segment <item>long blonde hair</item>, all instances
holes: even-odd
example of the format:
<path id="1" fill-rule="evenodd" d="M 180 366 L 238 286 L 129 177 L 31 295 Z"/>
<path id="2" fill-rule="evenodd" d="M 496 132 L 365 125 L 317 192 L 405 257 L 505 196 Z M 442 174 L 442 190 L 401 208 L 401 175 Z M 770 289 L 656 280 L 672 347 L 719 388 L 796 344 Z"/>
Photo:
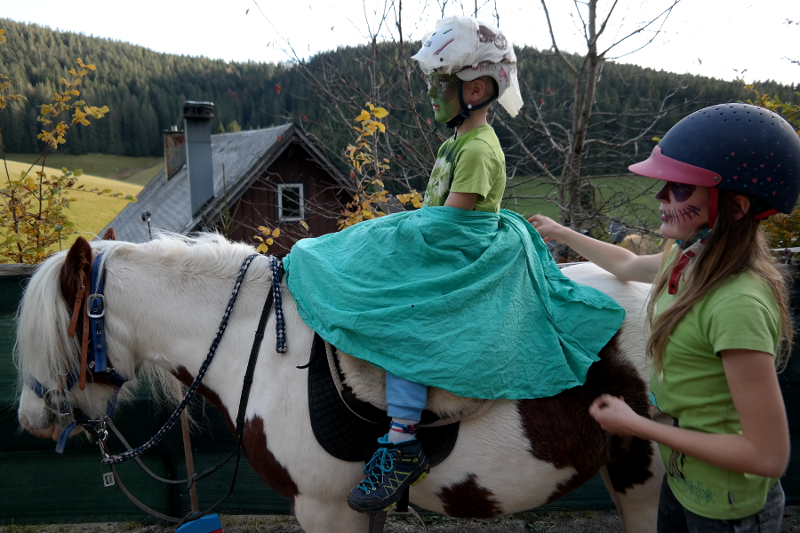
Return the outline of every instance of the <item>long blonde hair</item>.
<path id="1" fill-rule="evenodd" d="M 719 190 L 718 217 L 705 247 L 695 260 L 690 275 L 684 277 L 684 288 L 670 307 L 656 316 L 655 311 L 656 303 L 668 285 L 669 278 L 681 254 L 675 254 L 666 268 L 662 268 L 654 282 L 647 312 L 651 333 L 647 346 L 647 354 L 652 357 L 655 368 L 659 373 L 663 371 L 663 355 L 670 333 L 693 306 L 732 275 L 750 271 L 770 288 L 776 298 L 781 320 L 781 340 L 779 352 L 776 356 L 775 366 L 781 371 L 785 366 L 792 346 L 793 330 L 789 308 L 789 293 L 786 278 L 775 266 L 762 229 L 752 212 L 736 221 L 736 216 L 740 211 L 733 191 Z M 669 250 L 665 250 L 663 254 L 670 254 Z"/>

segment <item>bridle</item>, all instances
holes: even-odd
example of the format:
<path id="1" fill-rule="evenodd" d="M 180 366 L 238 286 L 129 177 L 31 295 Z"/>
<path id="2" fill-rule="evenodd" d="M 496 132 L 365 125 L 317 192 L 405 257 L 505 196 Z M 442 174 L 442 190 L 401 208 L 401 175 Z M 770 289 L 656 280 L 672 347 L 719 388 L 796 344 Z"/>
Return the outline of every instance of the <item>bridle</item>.
<path id="1" fill-rule="evenodd" d="M 110 467 L 112 480 L 107 482 L 108 473 L 103 476 L 107 485 L 118 484 L 125 495 L 142 510 L 163 520 L 180 524 L 201 518 L 215 509 L 232 493 L 237 476 L 247 403 L 260 347 L 270 310 L 274 304 L 276 311 L 276 352 L 287 353 L 285 327 L 280 288 L 283 266 L 276 258 L 271 257 L 272 284 L 261 313 L 245 375 L 236 423 L 236 444 L 233 450 L 217 465 L 183 480 L 169 480 L 158 476 L 148 469 L 138 457 L 159 442 L 174 425 L 199 387 L 220 343 L 239 293 L 242 282 L 251 263 L 260 254 L 254 253 L 247 257 L 241 267 L 230 299 L 206 358 L 180 404 L 157 433 L 143 445 L 132 449 L 111 421 L 119 390 L 129 380 L 119 375 L 109 364 L 105 348 L 104 316 L 105 312 L 105 298 L 103 294 L 104 265 L 101 252 L 91 266 L 91 285 L 95 290 L 91 294 L 85 282 L 86 276 L 82 270 L 79 275 L 79 283 L 69 329 L 70 336 L 74 336 L 79 314 L 83 312 L 83 333 L 81 347 L 81 363 L 79 376 L 65 372 L 67 380 L 64 385 L 64 375 L 60 376 L 58 388 L 47 390 L 35 379 L 31 386 L 35 393 L 45 401 L 46 407 L 60 416 L 73 415 L 74 421 L 62 430 L 55 450 L 62 454 L 69 434 L 79 424 L 96 440 L 101 452 L 103 464 Z M 205 510 L 189 514 L 182 518 L 167 516 L 146 506 L 133 496 L 122 483 L 114 466 L 134 458 L 145 472 L 158 481 L 169 484 L 186 484 L 188 489 L 195 482 L 215 472 L 236 455 L 236 466 L 229 490 L 220 500 Z M 89 419 L 69 401 L 70 391 L 77 381 L 81 390 L 85 388 L 86 375 L 89 371 L 99 381 L 106 381 L 115 389 L 108 403 L 105 416 L 98 420 Z M 127 449 L 121 454 L 111 456 L 107 443 L 109 427 Z M 60 398 L 57 404 L 53 397 L 56 393 Z"/>
<path id="2" fill-rule="evenodd" d="M 69 401 L 70 395 L 74 400 L 74 394 L 70 391 L 77 383 L 81 391 L 85 389 L 87 373 L 91 375 L 94 383 L 102 383 L 111 386 L 113 392 L 107 403 L 105 417 L 112 417 L 115 411 L 119 389 L 130 380 L 122 376 L 109 364 L 106 349 L 104 324 L 105 308 L 104 285 L 104 254 L 100 253 L 90 266 L 88 274 L 83 270 L 79 270 L 79 281 L 69 325 L 68 333 L 71 338 L 75 336 L 78 322 L 82 315 L 82 329 L 80 367 L 77 375 L 67 369 L 59 373 L 58 387 L 47 389 L 35 379 L 31 381 L 31 387 L 35 394 L 44 401 L 47 409 L 57 417 L 72 418 L 72 422 L 63 428 L 56 445 L 56 453 L 63 453 L 69 435 L 77 425 L 90 426 L 98 421 L 89 419 L 81 410 L 73 407 L 73 403 Z"/>

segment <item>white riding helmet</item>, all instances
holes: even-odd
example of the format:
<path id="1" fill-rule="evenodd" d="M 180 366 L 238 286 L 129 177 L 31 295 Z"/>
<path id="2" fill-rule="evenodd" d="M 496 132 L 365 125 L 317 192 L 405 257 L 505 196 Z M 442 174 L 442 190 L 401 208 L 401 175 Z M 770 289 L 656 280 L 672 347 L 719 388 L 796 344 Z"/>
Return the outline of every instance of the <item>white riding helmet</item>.
<path id="1" fill-rule="evenodd" d="M 512 46 L 502 32 L 497 28 L 474 18 L 463 16 L 455 16 L 438 20 L 434 31 L 424 37 L 422 48 L 411 58 L 417 60 L 426 75 L 438 72 L 445 74 L 454 74 L 463 81 L 471 81 L 482 76 L 490 76 L 496 81 L 498 90 L 496 97 L 499 102 L 512 117 L 516 116 L 523 103 L 517 78 L 517 60 Z"/>

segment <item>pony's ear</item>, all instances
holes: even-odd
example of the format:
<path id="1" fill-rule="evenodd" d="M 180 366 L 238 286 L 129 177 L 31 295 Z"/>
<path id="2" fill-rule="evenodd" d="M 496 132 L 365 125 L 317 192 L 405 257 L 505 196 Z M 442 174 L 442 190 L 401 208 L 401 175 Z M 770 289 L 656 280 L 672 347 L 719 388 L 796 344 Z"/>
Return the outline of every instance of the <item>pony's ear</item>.
<path id="1" fill-rule="evenodd" d="M 117 240 L 117 238 L 114 230 L 111 226 L 105 233 L 102 238 L 102 240 Z"/>
<path id="2" fill-rule="evenodd" d="M 60 278 L 61 292 L 71 310 L 74 305 L 75 297 L 82 284 L 81 278 L 86 281 L 82 283 L 88 283 L 90 279 L 92 256 L 92 250 L 90 245 L 86 239 L 79 236 L 68 252 L 64 264 L 61 269 Z"/>

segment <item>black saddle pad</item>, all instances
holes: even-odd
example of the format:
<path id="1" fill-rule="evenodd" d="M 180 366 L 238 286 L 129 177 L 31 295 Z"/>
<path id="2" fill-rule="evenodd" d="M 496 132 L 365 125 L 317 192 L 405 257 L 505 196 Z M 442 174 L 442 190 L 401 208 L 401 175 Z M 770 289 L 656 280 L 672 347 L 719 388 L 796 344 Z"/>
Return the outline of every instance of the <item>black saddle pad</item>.
<path id="1" fill-rule="evenodd" d="M 353 462 L 367 462 L 372 456 L 377 448 L 377 439 L 388 432 L 391 420 L 385 413 L 370 405 L 365 411 L 373 411 L 366 421 L 354 414 L 344 403 L 338 393 L 331 375 L 323 339 L 316 334 L 308 367 L 309 410 L 312 429 L 320 445 L 331 455 L 342 460 Z M 419 428 L 417 435 L 432 466 L 439 464 L 449 455 L 454 446 L 458 435 L 459 422 L 443 426 Z M 432 417 L 432 413 L 426 411 L 423 415 L 423 424 Z M 345 384 L 344 395 L 353 396 Z"/>

